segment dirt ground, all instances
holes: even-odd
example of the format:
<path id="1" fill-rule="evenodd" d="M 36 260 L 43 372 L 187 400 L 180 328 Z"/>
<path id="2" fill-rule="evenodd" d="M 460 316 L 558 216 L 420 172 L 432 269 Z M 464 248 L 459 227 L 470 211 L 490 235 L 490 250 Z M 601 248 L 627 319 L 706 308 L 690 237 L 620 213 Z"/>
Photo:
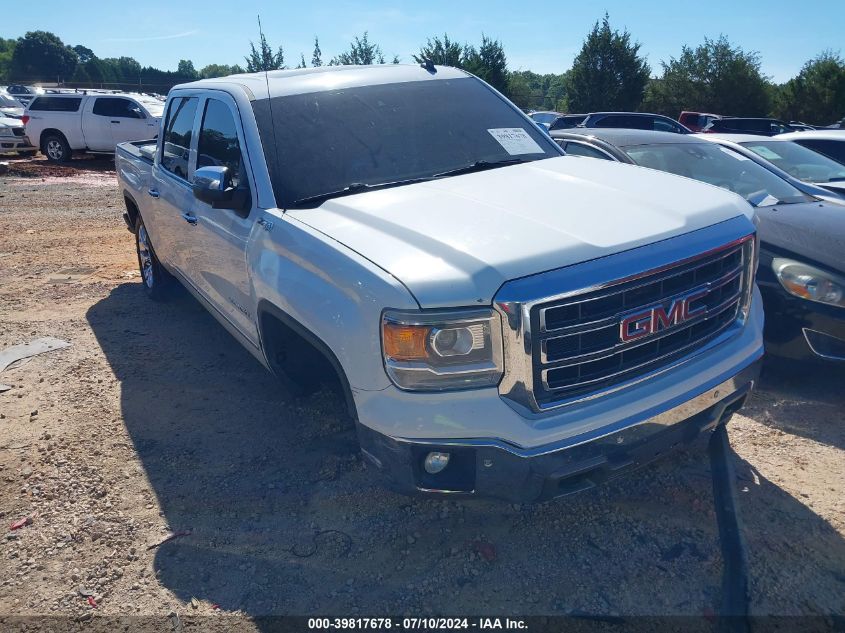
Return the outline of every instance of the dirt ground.
<path id="1" fill-rule="evenodd" d="M 706 451 L 700 445 L 678 453 L 623 480 L 580 495 L 529 507 L 494 502 L 410 499 L 385 490 L 359 457 L 353 428 L 333 393 L 294 400 L 187 294 L 163 305 L 150 302 L 141 291 L 132 235 L 126 230 L 111 160 L 77 160 L 69 167 L 50 167 L 40 160 L 12 162 L 11 171 L 0 177 L 0 348 L 51 335 L 73 344 L 0 373 L 0 382 L 14 387 L 0 395 L 0 520 L 5 524 L 0 549 L 0 615 L 41 614 L 71 616 L 207 614 L 231 625 L 262 629 L 254 617 L 269 614 L 563 614 L 613 616 L 680 614 L 710 620 L 719 607 L 722 566 Z M 845 397 L 842 368 L 811 369 L 768 363 L 758 391 L 729 427 L 738 479 L 740 515 L 749 558 L 751 609 L 755 615 L 845 615 Z M 32 523 L 12 532 L 8 526 L 26 516 Z M 156 547 L 172 532 L 180 535 Z"/>

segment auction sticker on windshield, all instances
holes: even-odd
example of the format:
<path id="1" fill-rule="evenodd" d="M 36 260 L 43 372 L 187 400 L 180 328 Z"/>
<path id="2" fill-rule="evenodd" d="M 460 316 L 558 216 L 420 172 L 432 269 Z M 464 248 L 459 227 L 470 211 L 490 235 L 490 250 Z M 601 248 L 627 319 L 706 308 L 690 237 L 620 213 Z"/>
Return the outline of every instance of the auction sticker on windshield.
<path id="1" fill-rule="evenodd" d="M 543 149 L 532 139 L 524 128 L 495 128 L 487 130 L 499 144 L 511 155 L 517 155 L 537 153 L 544 153 Z"/>

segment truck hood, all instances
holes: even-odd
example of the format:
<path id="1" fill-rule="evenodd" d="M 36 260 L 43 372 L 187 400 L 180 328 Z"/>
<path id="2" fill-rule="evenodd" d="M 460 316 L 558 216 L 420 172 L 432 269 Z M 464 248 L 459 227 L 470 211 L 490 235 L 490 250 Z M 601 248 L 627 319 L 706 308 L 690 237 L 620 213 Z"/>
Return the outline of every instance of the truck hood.
<path id="1" fill-rule="evenodd" d="M 560 157 L 327 200 L 320 208 L 291 210 L 285 213 L 356 251 L 402 281 L 423 308 L 490 304 L 497 290 L 506 281 L 594 259 L 709 226 L 740 215 L 752 218 L 753 210 L 742 198 L 719 188 L 650 169 L 577 157 Z"/>

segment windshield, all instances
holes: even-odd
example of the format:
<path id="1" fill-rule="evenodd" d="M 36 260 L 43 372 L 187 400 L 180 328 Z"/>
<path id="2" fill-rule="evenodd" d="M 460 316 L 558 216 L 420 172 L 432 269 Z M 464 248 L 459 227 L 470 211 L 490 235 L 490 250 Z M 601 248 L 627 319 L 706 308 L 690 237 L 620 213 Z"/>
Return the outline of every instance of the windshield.
<path id="1" fill-rule="evenodd" d="M 164 103 L 154 98 L 139 98 L 138 101 L 151 116 L 161 118 L 164 110 Z"/>
<path id="2" fill-rule="evenodd" d="M 510 105 L 475 78 L 428 80 L 367 86 L 277 97 L 253 102 L 277 204 L 283 208 L 317 206 L 319 197 L 331 197 L 374 186 L 441 177 L 454 170 L 490 169 L 499 163 L 549 158 L 563 154 L 553 141 Z"/>
<path id="3" fill-rule="evenodd" d="M 801 180 L 818 183 L 841 181 L 845 180 L 845 166 L 827 157 L 812 150 L 790 141 L 754 141 L 741 143 L 745 147 L 782 169 L 794 177 Z"/>
<path id="4" fill-rule="evenodd" d="M 0 93 L 0 107 L 22 107 L 20 102 L 8 95 Z"/>
<path id="5" fill-rule="evenodd" d="M 805 202 L 813 199 L 783 179 L 750 159 L 732 150 L 707 142 L 697 143 L 644 145 L 622 148 L 636 164 L 687 177 L 724 188 L 739 194 L 754 206 L 768 206 L 779 203 L 790 203 Z"/>

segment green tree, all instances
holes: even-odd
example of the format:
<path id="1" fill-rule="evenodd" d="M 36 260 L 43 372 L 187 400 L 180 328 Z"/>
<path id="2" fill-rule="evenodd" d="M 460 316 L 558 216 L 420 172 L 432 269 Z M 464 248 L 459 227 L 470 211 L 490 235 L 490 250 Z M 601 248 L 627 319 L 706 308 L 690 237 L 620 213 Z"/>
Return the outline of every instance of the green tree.
<path id="1" fill-rule="evenodd" d="M 307 66 L 305 61 L 304 54 L 301 53 L 301 58 L 300 62 L 297 66 L 296 68 L 306 68 Z"/>
<path id="2" fill-rule="evenodd" d="M 199 78 L 199 74 L 194 67 L 193 62 L 189 60 L 182 59 L 178 61 L 177 74 L 181 77 L 188 80 L 195 80 Z"/>
<path id="3" fill-rule="evenodd" d="M 311 62 L 313 67 L 319 67 L 323 65 L 322 60 L 322 53 L 319 44 L 318 38 L 315 35 L 314 49 Z"/>
<path id="4" fill-rule="evenodd" d="M 142 69 L 140 63 L 132 57 L 122 56 L 119 58 L 104 58 L 101 61 L 107 70 L 105 71 L 115 82 L 135 84 L 139 83 L 142 73 Z"/>
<path id="5" fill-rule="evenodd" d="M 765 116 L 770 112 L 771 92 L 769 81 L 761 72 L 759 54 L 755 52 L 746 52 L 738 46 L 733 46 L 725 36 L 720 36 L 716 41 L 706 38 L 703 44 L 694 49 L 684 46 L 679 58 L 670 58 L 669 62 L 661 62 L 663 75 L 649 82 L 642 109 L 677 117 L 682 110 L 689 110 L 736 116 Z"/>
<path id="6" fill-rule="evenodd" d="M 199 74 L 200 78 L 210 78 L 221 77 L 230 75 L 243 73 L 244 69 L 238 65 L 214 64 L 210 64 L 200 69 Z"/>
<path id="7" fill-rule="evenodd" d="M 341 53 L 333 58 L 329 65 L 363 65 L 382 64 L 386 62 L 380 46 L 369 41 L 368 35 L 365 31 L 362 37 L 355 36 L 354 41 L 350 43 L 350 47 L 348 51 Z"/>
<path id="8" fill-rule="evenodd" d="M 501 43 L 497 40 L 492 40 L 482 33 L 482 42 L 478 49 L 470 45 L 464 46 L 462 66 L 465 70 L 474 74 L 501 92 L 506 93 L 508 80 L 506 57 Z"/>
<path id="9" fill-rule="evenodd" d="M 401 62 L 400 58 L 398 55 L 394 55 L 391 62 L 393 64 L 400 64 Z"/>
<path id="10" fill-rule="evenodd" d="M 250 54 L 245 58 L 248 72 L 255 72 L 282 69 L 287 68 L 284 64 L 284 56 L 283 47 L 280 45 L 275 55 L 262 31 L 260 37 L 259 47 L 257 50 L 253 42 L 250 42 Z"/>
<path id="11" fill-rule="evenodd" d="M 449 38 L 448 34 L 444 34 L 442 40 L 438 35 L 432 38 L 428 38 L 425 45 L 421 46 L 418 54 L 412 55 L 415 62 L 419 64 L 429 60 L 436 65 L 450 66 L 455 67 L 462 67 L 463 59 L 464 46 L 457 42 L 453 41 Z"/>
<path id="12" fill-rule="evenodd" d="M 637 42 L 633 42 L 627 30 L 619 31 L 610 28 L 609 17 L 606 13 L 601 22 L 597 21 L 585 40 L 569 71 L 568 92 L 569 105 L 574 111 L 583 112 L 609 110 L 632 111 L 640 105 L 650 73 L 650 66 L 639 53 L 641 45 Z"/>
<path id="13" fill-rule="evenodd" d="M 829 124 L 845 117 L 845 60 L 838 54 L 831 51 L 825 51 L 805 63 L 798 75 L 779 88 L 774 96 L 774 112 L 777 116 L 786 120 L 798 120 L 823 125 Z"/>
<path id="14" fill-rule="evenodd" d="M 6 81 L 9 77 L 11 62 L 15 46 L 16 46 L 16 40 L 10 38 L 8 39 L 0 38 L 0 80 Z"/>
<path id="15" fill-rule="evenodd" d="M 77 54 L 59 38 L 52 33 L 44 31 L 30 31 L 18 40 L 12 53 L 10 73 L 11 77 L 23 81 L 37 81 L 41 80 L 52 81 L 71 78 L 78 62 Z"/>
<path id="16" fill-rule="evenodd" d="M 79 63 L 84 64 L 91 60 L 96 58 L 96 56 L 92 50 L 82 45 L 78 45 L 73 47 L 73 51 L 77 54 Z"/>
<path id="17" fill-rule="evenodd" d="M 533 89 L 524 73 L 518 72 L 508 74 L 507 83 L 507 89 L 506 93 L 509 99 L 515 103 L 520 108 L 524 110 L 530 109 L 536 101 Z"/>

